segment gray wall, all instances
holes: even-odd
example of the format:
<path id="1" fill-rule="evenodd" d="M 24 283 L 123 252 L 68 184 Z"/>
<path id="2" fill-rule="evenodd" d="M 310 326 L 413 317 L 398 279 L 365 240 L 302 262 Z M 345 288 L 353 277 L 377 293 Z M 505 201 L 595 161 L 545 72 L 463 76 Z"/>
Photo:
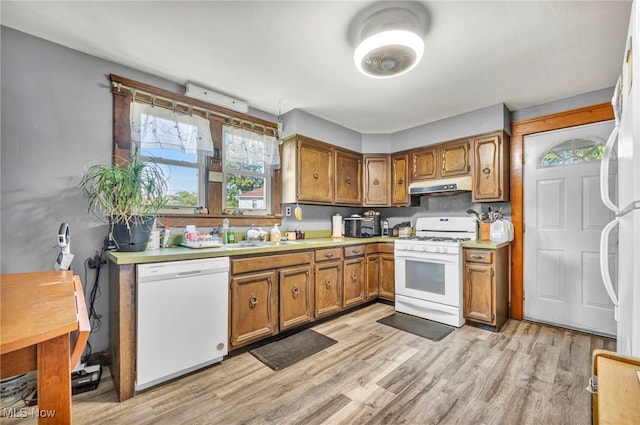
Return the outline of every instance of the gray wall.
<path id="1" fill-rule="evenodd" d="M 71 267 L 85 282 L 87 295 L 93 284 L 95 273 L 90 269 L 85 276 L 84 261 L 100 250 L 107 231 L 107 225 L 91 217 L 86 212 L 87 204 L 78 187 L 85 164 L 91 161 L 110 163 L 112 152 L 112 102 L 108 74 L 114 73 L 182 94 L 185 89 L 178 84 L 48 42 L 2 26 L 1 31 L 1 140 L 0 273 L 9 273 L 51 270 L 59 250 L 56 246 L 57 231 L 62 222 L 68 222 L 71 230 L 71 250 L 75 257 Z M 508 112 L 502 103 L 490 107 L 389 135 L 363 135 L 296 109 L 286 115 L 285 133 L 291 134 L 297 132 L 358 151 L 371 152 L 391 152 L 502 128 Z M 469 193 L 447 197 L 423 197 L 421 207 L 395 208 L 380 208 L 382 217 L 390 219 L 392 225 L 408 219 L 415 223 L 415 216 L 449 213 L 463 214 L 469 206 L 480 210 L 480 205 L 471 205 Z M 514 119 L 541 115 L 607 101 L 612 91 L 607 89 L 513 113 Z M 105 350 L 108 344 L 108 309 L 107 272 L 105 268 L 98 283 L 103 294 L 97 299 L 96 310 L 102 317 L 102 329 L 90 339 L 94 351 Z M 330 216 L 336 212 L 346 215 L 364 210 L 333 207 L 304 206 L 304 229 L 330 229 Z M 253 109 L 250 114 L 274 121 L 275 117 Z M 285 227 L 293 224 L 284 219 Z M 508 216 L 508 203 L 503 206 Z"/>
<path id="2" fill-rule="evenodd" d="M 113 73 L 183 94 L 184 87 L 157 77 L 93 57 L 5 27 L 1 27 L 1 174 L 1 236 L 0 241 L 1 273 L 12 273 L 51 270 L 58 254 L 57 233 L 62 221 L 69 224 L 71 235 L 71 252 L 75 255 L 71 267 L 82 279 L 87 300 L 95 278 L 94 270 L 85 271 L 84 261 L 100 251 L 107 232 L 107 225 L 87 214 L 87 203 L 78 186 L 86 164 L 90 162 L 110 163 L 113 151 L 112 140 L 113 104 L 108 75 Z M 95 303 L 97 314 L 102 315 L 102 328 L 89 339 L 94 352 L 108 348 L 108 268 L 102 268 L 99 285 L 102 294 Z M 253 115 L 275 121 L 275 116 L 252 110 Z"/>

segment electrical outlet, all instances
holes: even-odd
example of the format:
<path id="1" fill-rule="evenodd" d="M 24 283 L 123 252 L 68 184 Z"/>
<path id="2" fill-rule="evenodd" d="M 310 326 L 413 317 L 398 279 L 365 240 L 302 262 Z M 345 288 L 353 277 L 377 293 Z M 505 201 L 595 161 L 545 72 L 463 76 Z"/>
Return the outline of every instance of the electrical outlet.
<path id="1" fill-rule="evenodd" d="M 285 216 L 290 217 L 292 213 L 292 210 L 290 206 L 286 206 L 288 207 L 285 207 Z"/>

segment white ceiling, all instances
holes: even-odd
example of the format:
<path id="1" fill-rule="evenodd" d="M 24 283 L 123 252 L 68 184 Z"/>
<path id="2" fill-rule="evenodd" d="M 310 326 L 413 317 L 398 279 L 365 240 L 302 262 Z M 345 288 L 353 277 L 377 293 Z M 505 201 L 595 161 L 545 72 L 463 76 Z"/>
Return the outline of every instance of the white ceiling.
<path id="1" fill-rule="evenodd" d="M 362 1 L 178 1 L 142 2 L 124 1 L 16 2 L 3 0 L 0 4 L 1 24 L 101 58 L 147 72 L 183 84 L 191 82 L 246 101 L 253 107 L 273 114 L 298 109 L 362 133 L 390 133 L 499 103 L 505 103 L 511 111 L 613 86 L 620 71 L 631 1 L 422 1 L 429 12 L 430 27 L 425 37 L 425 53 L 422 62 L 410 73 L 391 79 L 373 79 L 360 74 L 355 68 L 348 33 L 349 24 L 359 12 L 373 3 Z"/>

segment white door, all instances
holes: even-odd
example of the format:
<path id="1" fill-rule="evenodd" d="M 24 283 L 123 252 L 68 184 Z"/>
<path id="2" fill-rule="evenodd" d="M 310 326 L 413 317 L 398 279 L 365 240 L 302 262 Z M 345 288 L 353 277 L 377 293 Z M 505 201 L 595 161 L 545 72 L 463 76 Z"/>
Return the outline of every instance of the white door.
<path id="1" fill-rule="evenodd" d="M 600 165 L 598 144 L 604 145 L 613 127 L 613 121 L 609 121 L 527 136 L 524 141 L 525 156 L 524 175 L 524 315 L 526 319 L 604 335 L 615 336 L 616 330 L 613 307 L 602 282 L 599 264 L 599 240 L 602 229 L 614 217 L 601 201 L 599 182 Z M 610 240 L 612 257 L 610 261 L 611 273 L 615 277 L 615 247 L 618 235 L 612 235 Z M 616 163 L 612 160 L 610 172 L 616 173 Z M 611 186 L 611 192 L 614 197 L 617 189 Z"/>

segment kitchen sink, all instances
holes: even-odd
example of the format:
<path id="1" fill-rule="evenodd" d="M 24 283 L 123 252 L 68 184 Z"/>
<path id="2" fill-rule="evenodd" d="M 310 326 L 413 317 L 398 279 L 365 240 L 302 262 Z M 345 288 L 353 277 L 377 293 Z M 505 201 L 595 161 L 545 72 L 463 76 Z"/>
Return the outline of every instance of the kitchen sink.
<path id="1" fill-rule="evenodd" d="M 298 245 L 302 245 L 306 243 L 305 241 L 296 241 L 282 240 L 284 241 L 273 242 L 265 241 L 267 242 L 242 241 L 237 243 L 224 245 L 222 248 L 231 250 L 236 249 L 246 249 L 251 248 L 270 247 L 287 246 Z"/>

